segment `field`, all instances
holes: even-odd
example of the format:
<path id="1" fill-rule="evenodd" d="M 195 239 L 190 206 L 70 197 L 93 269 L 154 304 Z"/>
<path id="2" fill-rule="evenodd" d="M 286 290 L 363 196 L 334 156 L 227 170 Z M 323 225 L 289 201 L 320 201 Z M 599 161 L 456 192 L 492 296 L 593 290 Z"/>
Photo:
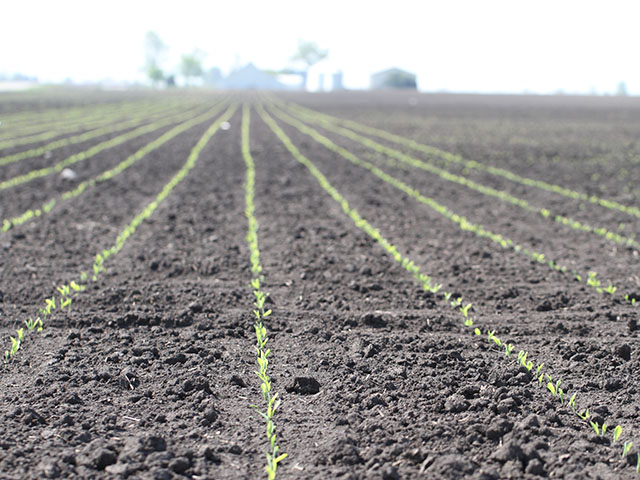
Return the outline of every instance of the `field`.
<path id="1" fill-rule="evenodd" d="M 638 478 L 640 467 L 639 337 L 640 267 L 640 101 L 634 98 L 536 97 L 354 92 L 273 95 L 202 92 L 43 92 L 0 95 L 0 338 L 4 362 L 0 368 L 0 478 L 289 479 Z"/>

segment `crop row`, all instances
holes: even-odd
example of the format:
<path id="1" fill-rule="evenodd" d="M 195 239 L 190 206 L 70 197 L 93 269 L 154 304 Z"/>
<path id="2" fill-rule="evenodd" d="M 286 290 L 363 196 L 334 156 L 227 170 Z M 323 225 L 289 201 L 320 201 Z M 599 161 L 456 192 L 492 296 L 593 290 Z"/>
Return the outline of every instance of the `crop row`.
<path id="1" fill-rule="evenodd" d="M 268 445 L 266 454 L 267 462 L 265 468 L 269 480 L 276 478 L 278 464 L 287 457 L 286 453 L 279 454 L 274 416 L 280 404 L 280 400 L 277 393 L 272 391 L 272 382 L 268 371 L 269 359 L 271 349 L 267 348 L 268 334 L 265 321 L 272 313 L 271 309 L 266 309 L 265 304 L 268 295 L 262 290 L 264 281 L 260 259 L 260 254 L 258 238 L 258 222 L 255 216 L 255 164 L 250 149 L 250 107 L 245 103 L 242 114 L 242 152 L 246 167 L 245 198 L 245 213 L 248 223 L 247 241 L 249 247 L 252 278 L 251 285 L 255 299 L 253 313 L 255 317 L 256 351 L 258 368 L 257 375 L 261 382 L 260 387 L 265 406 L 263 411 L 255 407 L 258 412 L 265 420 Z"/>
<path id="2" fill-rule="evenodd" d="M 520 208 L 528 212 L 537 214 L 546 219 L 552 220 L 562 225 L 567 226 L 574 230 L 594 234 L 621 245 L 630 246 L 640 248 L 640 244 L 633 238 L 624 236 L 600 226 L 593 226 L 566 216 L 552 213 L 549 209 L 533 206 L 527 200 L 515 196 L 505 191 L 481 184 L 462 175 L 456 174 L 381 144 L 347 129 L 340 127 L 318 115 L 313 115 L 301 112 L 292 107 L 300 116 L 313 123 L 319 124 L 328 130 L 355 141 L 367 147 L 412 167 L 418 168 L 438 176 L 447 181 L 459 184 L 484 195 L 490 196 Z"/>
<path id="3" fill-rule="evenodd" d="M 108 125 L 76 135 L 59 139 L 44 145 L 0 157 L 0 166 L 39 156 L 49 151 L 63 147 L 80 143 L 85 142 L 94 138 L 127 129 L 135 127 L 149 121 L 185 111 L 185 108 L 175 107 L 170 108 L 159 108 L 148 111 L 129 119 L 123 119 L 112 122 L 107 122 Z"/>
<path id="4" fill-rule="evenodd" d="M 118 109 L 112 108 L 106 111 L 100 110 L 95 112 L 91 112 L 87 115 L 74 120 L 48 126 L 45 130 L 38 133 L 7 140 L 0 141 L 0 149 L 13 148 L 20 146 L 43 141 L 78 131 L 86 131 L 92 129 L 99 128 L 114 122 L 123 121 L 129 118 L 140 117 L 140 113 L 150 110 L 159 110 L 159 105 L 150 104 L 147 108 L 131 105 L 124 105 Z"/>
<path id="5" fill-rule="evenodd" d="M 568 188 L 563 186 L 525 177 L 506 169 L 485 164 L 481 162 L 466 159 L 459 155 L 417 142 L 411 139 L 352 121 L 331 116 L 295 105 L 296 109 L 313 115 L 320 116 L 327 120 L 344 125 L 353 130 L 379 137 L 394 143 L 403 145 L 411 149 L 435 156 L 447 162 L 458 164 L 466 168 L 487 172 L 492 175 L 501 177 L 513 182 L 551 192 L 573 199 L 599 205 L 605 208 L 622 212 L 635 217 L 640 217 L 640 209 L 632 205 L 626 205 L 610 199 L 605 199 L 595 195 L 591 195 Z"/>
<path id="6" fill-rule="evenodd" d="M 11 135 L 21 135 L 25 132 L 42 131 L 52 128 L 56 125 L 66 124 L 82 120 L 98 112 L 108 113 L 123 109 L 127 109 L 133 106 L 142 107 L 151 105 L 154 102 L 144 101 L 124 101 L 113 104 L 81 106 L 60 108 L 40 109 L 32 111 L 26 111 L 4 114 L 0 119 L 2 122 L 1 139 L 5 139 Z"/>
<path id="7" fill-rule="evenodd" d="M 469 231 L 482 238 L 488 239 L 506 249 L 510 249 L 515 252 L 524 255 L 533 260 L 563 274 L 567 273 L 567 267 L 547 255 L 516 243 L 506 236 L 492 231 L 477 223 L 472 222 L 432 198 L 425 196 L 419 191 L 387 173 L 371 163 L 358 157 L 293 117 L 271 107 L 271 111 L 283 121 L 291 125 L 352 163 L 368 170 L 382 180 L 388 183 L 418 201 L 426 205 L 445 218 L 453 222 L 463 231 Z M 610 282 L 607 287 L 603 286 L 601 281 L 597 277 L 597 273 L 591 272 L 587 275 L 583 275 L 578 272 L 574 271 L 573 278 L 580 281 L 584 280 L 587 286 L 591 287 L 600 293 L 606 293 L 613 296 L 619 288 Z M 634 298 L 630 298 L 628 293 L 625 298 L 635 303 Z"/>
<path id="8" fill-rule="evenodd" d="M 27 112 L 18 119 L 14 116 L 1 116 L 0 139 L 3 143 L 18 140 L 23 141 L 26 136 L 35 137 L 39 135 L 51 132 L 59 132 L 63 134 L 75 130 L 87 130 L 88 126 L 112 121 L 138 115 L 139 113 L 162 108 L 169 108 L 194 106 L 198 103 L 174 98 L 159 101 L 155 100 L 126 102 L 108 105 L 100 105 L 76 109 L 55 110 L 48 112 Z"/>
<path id="9" fill-rule="evenodd" d="M 39 208 L 29 209 L 17 216 L 11 218 L 7 218 L 2 221 L 2 225 L 1 232 L 6 232 L 11 229 L 50 212 L 62 201 L 66 201 L 74 199 L 96 185 L 104 182 L 110 180 L 130 167 L 135 163 L 180 134 L 195 126 L 208 120 L 219 113 L 225 105 L 221 104 L 215 106 L 208 111 L 181 124 L 175 127 L 144 146 L 113 167 L 87 180 L 82 181 L 72 189 L 65 192 L 44 202 Z"/>
<path id="10" fill-rule="evenodd" d="M 93 273 L 90 278 L 94 283 L 106 268 L 107 260 L 121 251 L 127 241 L 136 231 L 139 226 L 152 215 L 177 185 L 187 176 L 197 163 L 201 152 L 223 123 L 229 119 L 237 109 L 237 105 L 232 105 L 217 119 L 213 122 L 192 149 L 186 161 L 173 177 L 167 182 L 153 200 L 128 222 L 118 235 L 113 244 L 97 253 L 91 267 Z M 42 315 L 24 321 L 29 332 L 40 331 L 45 325 L 44 320 L 55 311 L 70 307 L 73 296 L 85 289 L 85 284 L 89 277 L 86 271 L 79 273 L 78 278 L 56 288 L 60 296 L 56 298 L 57 294 L 45 299 L 43 306 L 38 312 Z M 18 351 L 25 338 L 23 328 L 16 331 L 18 338 L 11 337 L 11 347 L 5 352 L 5 360 L 9 361 Z"/>
<path id="11" fill-rule="evenodd" d="M 161 119 L 139 127 L 120 135 L 94 145 L 88 149 L 70 156 L 54 165 L 42 168 L 32 170 L 24 174 L 18 175 L 0 182 L 0 190 L 14 187 L 24 183 L 56 173 L 60 173 L 63 169 L 92 157 L 103 151 L 117 146 L 148 133 L 151 133 L 164 127 L 172 124 L 181 122 L 193 117 L 198 112 L 184 111 L 168 115 L 165 111 L 160 117 Z M 125 126 L 119 125 L 116 130 L 123 130 L 131 127 L 132 123 L 127 122 Z M 134 125 L 139 125 L 142 121 L 136 120 Z M 149 120 L 159 116 L 154 114 Z M 90 137 L 97 136 L 96 134 L 91 134 Z"/>
<path id="12" fill-rule="evenodd" d="M 514 359 L 531 373 L 533 381 L 546 390 L 555 400 L 569 408 L 579 420 L 584 421 L 597 435 L 604 436 L 609 432 L 614 443 L 621 440 L 622 428 L 619 424 L 614 428 L 608 428 L 606 423 L 599 424 L 591 419 L 589 408 L 581 410 L 576 407 L 578 391 L 571 395 L 561 387 L 562 379 L 555 378 L 545 370 L 544 363 L 536 364 L 524 350 L 520 350 L 516 358 L 514 354 L 516 348 L 514 344 L 504 341 L 497 335 L 495 330 L 488 329 L 483 333 L 470 315 L 471 303 L 466 303 L 461 296 L 451 300 L 451 292 L 439 292 L 438 284 L 433 282 L 431 277 L 421 272 L 415 262 L 398 251 L 384 236 L 352 207 L 347 200 L 329 181 L 310 159 L 304 156 L 275 121 L 263 108 L 259 107 L 258 111 L 263 119 L 296 160 L 306 167 L 319 184 L 342 209 L 354 224 L 382 246 L 387 253 L 415 278 L 420 282 L 425 290 L 435 293 L 436 299 L 457 310 L 465 327 L 471 329 L 475 336 L 484 337 L 489 344 L 504 353 L 504 357 Z M 632 448 L 633 442 L 629 440 L 624 442 L 621 454 L 625 458 Z M 640 452 L 637 452 L 637 465 L 640 470 Z"/>

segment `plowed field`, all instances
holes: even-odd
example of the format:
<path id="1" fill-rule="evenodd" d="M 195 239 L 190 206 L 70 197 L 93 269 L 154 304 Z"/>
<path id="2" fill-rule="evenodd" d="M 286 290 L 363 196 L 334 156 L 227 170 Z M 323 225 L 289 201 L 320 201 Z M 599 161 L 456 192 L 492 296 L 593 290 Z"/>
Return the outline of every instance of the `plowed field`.
<path id="1" fill-rule="evenodd" d="M 636 478 L 640 457 L 639 252 L 640 220 L 640 102 L 632 98 L 515 97 L 345 92 L 337 94 L 227 95 L 220 93 L 6 95 L 0 102 L 0 333 L 5 360 L 0 369 L 0 479 L 63 478 L 244 479 L 267 478 L 266 465 L 281 479 Z M 256 320 L 269 340 L 257 347 Z"/>

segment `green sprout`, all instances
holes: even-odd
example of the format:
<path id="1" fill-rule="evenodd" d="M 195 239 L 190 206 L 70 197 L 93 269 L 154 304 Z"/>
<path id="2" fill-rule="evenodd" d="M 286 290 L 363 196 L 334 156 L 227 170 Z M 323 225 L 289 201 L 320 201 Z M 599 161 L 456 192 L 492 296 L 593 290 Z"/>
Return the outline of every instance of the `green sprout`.
<path id="1" fill-rule="evenodd" d="M 604 289 L 605 292 L 611 295 L 615 295 L 614 294 L 617 289 L 617 287 L 613 286 L 610 282 L 608 287 Z"/>
<path id="2" fill-rule="evenodd" d="M 464 320 L 464 325 L 468 327 L 474 326 L 473 325 L 473 319 L 469 317 Z"/>
<path id="3" fill-rule="evenodd" d="M 68 285 L 63 285 L 59 287 L 57 287 L 57 289 L 63 298 L 68 296 L 70 292 L 70 286 Z"/>
<path id="4" fill-rule="evenodd" d="M 29 318 L 29 319 L 25 321 L 26 326 L 29 332 L 32 332 L 37 329 L 37 331 L 42 331 L 43 327 L 43 323 L 39 316 L 34 320 L 33 318 Z"/>
<path id="5" fill-rule="evenodd" d="M 474 333 L 475 335 L 480 336 L 481 334 L 481 330 L 479 328 L 475 328 Z"/>
<path id="6" fill-rule="evenodd" d="M 471 302 L 463 307 L 460 307 L 460 310 L 465 318 L 469 317 L 468 316 L 468 313 L 472 305 Z"/>
<path id="7" fill-rule="evenodd" d="M 624 444 L 622 456 L 622 458 L 626 457 L 626 456 L 630 450 L 633 444 L 633 442 L 631 441 L 626 441 Z"/>
<path id="8" fill-rule="evenodd" d="M 574 393 L 571 397 L 569 401 L 569 405 L 575 413 L 575 399 L 577 395 L 577 393 Z"/>
<path id="9" fill-rule="evenodd" d="M 592 427 L 596 434 L 596 435 L 600 436 L 600 428 L 597 422 L 593 421 L 588 422 L 590 423 Z"/>
<path id="10" fill-rule="evenodd" d="M 508 357 L 510 357 L 514 348 L 514 346 L 513 345 L 509 343 L 510 344 L 504 344 L 505 350 L 505 355 Z"/>
<path id="11" fill-rule="evenodd" d="M 617 442 L 622 432 L 622 427 L 619 425 L 617 425 L 614 430 L 613 437 L 613 441 L 614 443 Z"/>

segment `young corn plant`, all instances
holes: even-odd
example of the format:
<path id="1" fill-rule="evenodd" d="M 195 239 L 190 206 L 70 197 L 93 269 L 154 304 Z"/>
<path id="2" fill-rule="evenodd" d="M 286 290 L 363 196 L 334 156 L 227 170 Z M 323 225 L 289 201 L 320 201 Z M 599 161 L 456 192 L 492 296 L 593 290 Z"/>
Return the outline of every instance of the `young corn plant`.
<path id="1" fill-rule="evenodd" d="M 263 292 L 261 284 L 264 280 L 260 258 L 260 253 L 258 241 L 258 222 L 255 216 L 254 192 L 255 178 L 255 165 L 250 152 L 249 128 L 250 122 L 250 108 L 244 104 L 242 120 L 242 152 L 246 167 L 245 198 L 245 213 L 248 223 L 247 241 L 249 245 L 251 269 L 252 274 L 251 285 L 255 297 L 254 306 L 256 345 L 255 349 L 257 358 L 258 371 L 255 372 L 261 382 L 260 387 L 266 410 L 261 410 L 259 406 L 251 405 L 265 421 L 268 444 L 266 455 L 267 462 L 265 469 L 269 480 L 275 480 L 277 472 L 278 464 L 287 457 L 287 453 L 279 453 L 280 448 L 277 442 L 276 428 L 274 420 L 275 415 L 280 405 L 278 394 L 272 391 L 272 383 L 268 372 L 269 358 L 271 351 L 267 346 L 268 336 L 264 321 L 271 315 L 272 311 L 264 307 L 268 295 Z M 414 267 L 408 263 L 403 265 L 408 271 Z"/>

